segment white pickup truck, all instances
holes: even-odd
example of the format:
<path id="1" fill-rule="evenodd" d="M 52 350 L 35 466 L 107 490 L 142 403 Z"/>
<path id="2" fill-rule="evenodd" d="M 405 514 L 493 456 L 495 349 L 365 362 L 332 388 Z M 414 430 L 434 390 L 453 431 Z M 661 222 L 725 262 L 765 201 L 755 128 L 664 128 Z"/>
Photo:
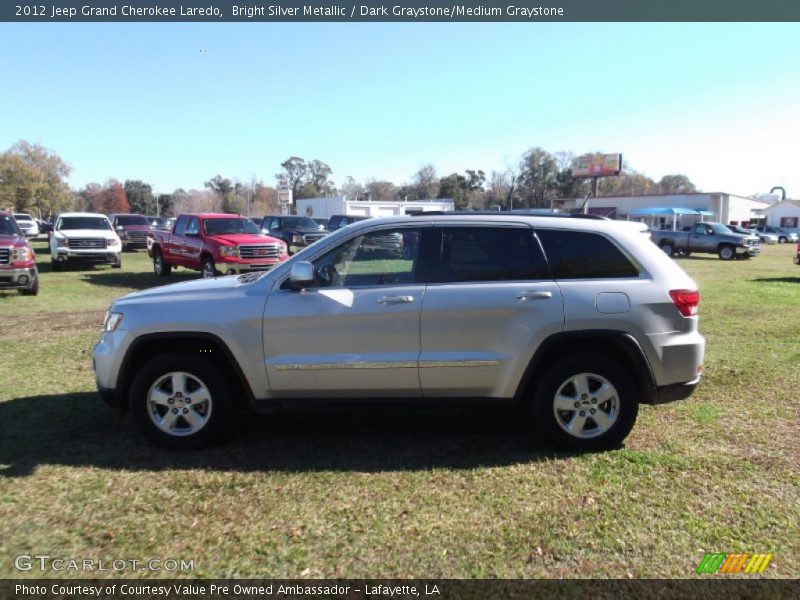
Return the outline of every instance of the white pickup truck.
<path id="1" fill-rule="evenodd" d="M 102 263 L 110 264 L 115 268 L 120 268 L 122 264 L 121 259 L 122 246 L 121 241 L 106 216 L 98 213 L 64 213 L 57 218 L 50 241 L 51 263 L 54 271 L 60 270 L 67 262 Z"/>

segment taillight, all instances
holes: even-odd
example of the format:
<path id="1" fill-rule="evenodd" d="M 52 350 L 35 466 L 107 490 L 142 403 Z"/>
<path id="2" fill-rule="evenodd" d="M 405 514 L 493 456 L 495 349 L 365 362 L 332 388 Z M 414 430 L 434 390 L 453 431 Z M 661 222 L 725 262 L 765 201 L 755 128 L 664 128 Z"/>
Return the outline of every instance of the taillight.
<path id="1" fill-rule="evenodd" d="M 681 314 L 686 317 L 697 315 L 700 298 L 699 290 L 687 290 L 684 289 L 680 290 L 672 290 L 668 292 L 675 305 Z"/>

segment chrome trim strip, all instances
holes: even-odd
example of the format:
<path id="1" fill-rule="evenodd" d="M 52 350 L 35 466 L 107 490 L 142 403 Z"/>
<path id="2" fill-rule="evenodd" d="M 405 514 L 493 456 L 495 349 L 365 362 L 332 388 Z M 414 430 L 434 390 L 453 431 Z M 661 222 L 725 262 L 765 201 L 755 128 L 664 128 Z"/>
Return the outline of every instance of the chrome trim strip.
<path id="1" fill-rule="evenodd" d="M 500 364 L 500 360 L 485 360 L 477 359 L 473 360 L 467 359 L 465 360 L 439 361 L 420 361 L 419 366 L 423 368 L 462 367 L 471 367 L 496 366 Z"/>
<path id="2" fill-rule="evenodd" d="M 279 371 L 296 370 L 307 370 L 311 371 L 324 370 L 353 369 L 379 369 L 402 368 L 417 368 L 417 363 L 410 361 L 405 361 L 401 362 L 359 362 L 337 363 L 302 363 L 282 364 L 274 365 L 274 368 Z"/>
<path id="3" fill-rule="evenodd" d="M 337 363 L 291 363 L 273 365 L 277 371 L 290 371 L 305 370 L 309 371 L 351 369 L 379 369 L 402 368 L 426 368 L 473 367 L 496 366 L 500 364 L 501 360 L 465 360 L 457 361 L 422 361 L 418 364 L 411 361 L 385 362 L 359 362 Z"/>

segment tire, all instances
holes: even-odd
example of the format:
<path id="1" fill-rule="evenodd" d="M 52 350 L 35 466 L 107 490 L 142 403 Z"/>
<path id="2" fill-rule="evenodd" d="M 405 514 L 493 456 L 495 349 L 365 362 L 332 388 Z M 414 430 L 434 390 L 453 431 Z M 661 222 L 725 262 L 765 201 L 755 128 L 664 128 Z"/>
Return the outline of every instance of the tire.
<path id="1" fill-rule="evenodd" d="M 788 243 L 788 238 L 786 237 L 779 237 L 778 243 Z"/>
<path id="2" fill-rule="evenodd" d="M 166 353 L 155 356 L 138 371 L 130 387 L 129 404 L 138 428 L 153 443 L 162 447 L 176 449 L 198 449 L 209 445 L 227 429 L 232 415 L 232 404 L 226 383 L 219 369 L 213 363 L 193 354 L 175 353 Z"/>
<path id="3" fill-rule="evenodd" d="M 667 256 L 674 257 L 676 253 L 674 245 L 671 243 L 663 243 L 660 247 L 662 248 L 661 249 Z"/>
<path id="4" fill-rule="evenodd" d="M 605 450 L 619 447 L 634 426 L 638 413 L 639 395 L 631 375 L 617 363 L 598 354 L 585 354 L 562 359 L 548 369 L 533 395 L 531 410 L 538 433 L 559 448 L 584 451 Z M 605 385 L 609 389 L 602 395 L 595 396 Z M 601 413 L 605 416 L 604 421 L 596 420 Z M 581 425 L 576 432 L 568 431 Z"/>
<path id="5" fill-rule="evenodd" d="M 690 257 L 691 255 L 691 251 L 682 251 L 681 254 L 681 256 L 686 257 Z"/>
<path id="6" fill-rule="evenodd" d="M 219 272 L 216 270 L 214 260 L 209 256 L 205 256 L 201 262 L 201 272 L 203 278 L 210 278 L 218 276 Z"/>
<path id="7" fill-rule="evenodd" d="M 111 263 L 112 268 L 118 269 L 122 267 L 122 260 L 121 255 L 117 255 L 115 262 Z"/>
<path id="8" fill-rule="evenodd" d="M 51 260 L 51 270 L 55 272 L 62 271 L 62 263 L 56 260 Z"/>
<path id="9" fill-rule="evenodd" d="M 734 246 L 729 244 L 721 244 L 718 249 L 718 255 L 720 259 L 725 260 L 732 260 L 736 258 L 736 251 Z"/>
<path id="10" fill-rule="evenodd" d="M 160 250 L 156 249 L 154 252 L 153 261 L 154 273 L 158 276 L 166 277 L 171 275 L 172 266 L 168 264 L 164 261 L 163 256 Z"/>
<path id="11" fill-rule="evenodd" d="M 19 292 L 21 295 L 28 296 L 34 296 L 38 295 L 39 289 L 39 280 L 38 275 L 32 287 L 27 289 L 20 289 Z"/>

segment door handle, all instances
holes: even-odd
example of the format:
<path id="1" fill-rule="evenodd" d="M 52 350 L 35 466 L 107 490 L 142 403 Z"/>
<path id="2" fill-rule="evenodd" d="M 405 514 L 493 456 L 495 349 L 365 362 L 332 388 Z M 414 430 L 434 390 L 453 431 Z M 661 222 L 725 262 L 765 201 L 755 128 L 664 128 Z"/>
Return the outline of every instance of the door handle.
<path id="1" fill-rule="evenodd" d="M 549 291 L 523 291 L 516 294 L 516 298 L 520 300 L 539 299 L 549 299 L 552 297 L 552 293 Z"/>
<path id="2" fill-rule="evenodd" d="M 409 303 L 413 302 L 414 298 L 413 296 L 384 296 L 379 298 L 377 302 L 381 304 L 391 305 L 396 304 L 400 304 Z"/>

